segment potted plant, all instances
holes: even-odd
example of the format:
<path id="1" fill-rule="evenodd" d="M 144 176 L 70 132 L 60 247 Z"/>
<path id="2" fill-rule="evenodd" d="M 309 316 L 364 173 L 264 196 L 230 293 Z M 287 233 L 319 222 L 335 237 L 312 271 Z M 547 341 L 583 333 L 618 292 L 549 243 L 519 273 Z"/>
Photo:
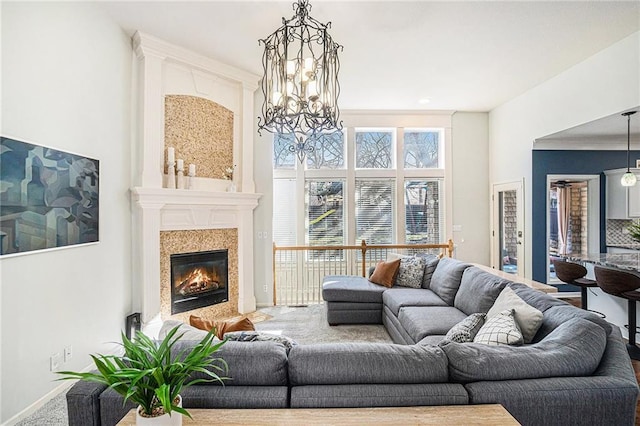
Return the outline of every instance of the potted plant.
<path id="1" fill-rule="evenodd" d="M 634 221 L 628 228 L 629 234 L 632 239 L 637 242 L 640 242 L 640 223 Z"/>
<path id="2" fill-rule="evenodd" d="M 126 399 L 139 404 L 137 411 L 137 424 L 162 424 L 182 425 L 182 415 L 191 416 L 181 405 L 180 393 L 183 388 L 197 383 L 215 381 L 223 382 L 226 377 L 221 377 L 214 371 L 227 373 L 228 367 L 224 359 L 211 357 L 226 341 L 215 342 L 213 329 L 203 339 L 191 348 L 183 350 L 172 356 L 171 350 L 183 335 L 178 333 L 179 325 L 170 331 L 162 341 L 154 341 L 139 331 L 134 339 L 129 339 L 122 333 L 123 355 L 91 355 L 98 371 L 84 373 L 68 371 L 59 372 L 63 377 L 59 380 L 78 379 L 102 383 L 112 388 Z M 149 419 L 164 419 L 153 423 L 149 423 Z M 198 378 L 192 378 L 192 373 L 200 373 Z M 174 412 L 181 414 L 172 416 Z"/>

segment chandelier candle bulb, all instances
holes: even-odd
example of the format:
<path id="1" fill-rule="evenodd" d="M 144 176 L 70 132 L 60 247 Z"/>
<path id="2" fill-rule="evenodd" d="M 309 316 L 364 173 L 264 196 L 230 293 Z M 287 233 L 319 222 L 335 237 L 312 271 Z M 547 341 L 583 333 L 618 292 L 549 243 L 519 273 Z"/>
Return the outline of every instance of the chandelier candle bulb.
<path id="1" fill-rule="evenodd" d="M 296 62 L 292 60 L 288 60 L 287 63 L 286 70 L 287 68 L 287 74 L 288 76 L 292 76 L 295 74 L 296 70 Z"/>

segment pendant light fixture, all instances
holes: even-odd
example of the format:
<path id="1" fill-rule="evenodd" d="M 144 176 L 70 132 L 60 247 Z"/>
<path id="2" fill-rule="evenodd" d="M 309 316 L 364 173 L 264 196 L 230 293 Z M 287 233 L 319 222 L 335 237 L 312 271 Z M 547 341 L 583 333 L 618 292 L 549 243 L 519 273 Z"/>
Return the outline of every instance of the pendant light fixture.
<path id="1" fill-rule="evenodd" d="M 633 186 L 637 183 L 637 178 L 635 174 L 630 171 L 630 166 L 629 162 L 630 154 L 630 120 L 631 116 L 637 112 L 635 111 L 629 111 L 621 114 L 627 117 L 627 170 L 625 174 L 621 178 L 621 185 L 627 187 Z"/>
<path id="2" fill-rule="evenodd" d="M 299 0 L 293 4 L 295 15 L 289 20 L 282 18 L 283 25 L 266 38 L 258 41 L 265 46 L 262 60 L 264 73 L 261 86 L 264 97 L 261 117 L 258 118 L 258 132 L 265 130 L 272 133 L 294 135 L 294 141 L 288 150 L 297 154 L 301 163 L 307 153 L 315 150 L 314 146 L 321 134 L 328 133 L 342 129 L 337 102 L 340 89 L 338 81 L 339 62 L 337 50 L 342 50 L 342 46 L 335 42 L 328 33 L 331 23 L 323 24 L 308 15 L 311 8 L 308 0 Z"/>

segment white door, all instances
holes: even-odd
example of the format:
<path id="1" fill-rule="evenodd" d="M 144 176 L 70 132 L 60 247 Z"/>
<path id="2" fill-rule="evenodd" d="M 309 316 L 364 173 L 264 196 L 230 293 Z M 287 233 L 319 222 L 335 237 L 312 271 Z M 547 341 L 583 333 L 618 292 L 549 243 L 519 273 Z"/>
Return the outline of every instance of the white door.
<path id="1" fill-rule="evenodd" d="M 523 181 L 493 184 L 492 199 L 492 233 L 491 238 L 492 244 L 491 263 L 493 268 L 524 277 L 525 254 L 524 241 L 524 210 Z"/>

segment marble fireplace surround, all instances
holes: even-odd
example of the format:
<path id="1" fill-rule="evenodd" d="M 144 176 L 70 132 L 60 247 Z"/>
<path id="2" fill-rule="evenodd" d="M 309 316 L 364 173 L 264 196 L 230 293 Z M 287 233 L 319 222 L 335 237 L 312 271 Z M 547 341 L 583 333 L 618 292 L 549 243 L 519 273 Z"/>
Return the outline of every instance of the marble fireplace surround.
<path id="1" fill-rule="evenodd" d="M 135 306 L 140 306 L 144 323 L 148 323 L 161 312 L 161 245 L 160 231 L 223 229 L 237 229 L 238 313 L 246 313 L 254 311 L 256 305 L 253 284 L 253 210 L 257 205 L 260 194 L 201 191 L 157 188 L 139 188 L 132 188 L 132 200 L 137 207 L 134 212 L 139 237 L 135 241 L 135 251 L 141 256 L 133 265 L 136 276 L 140 278 L 137 294 L 140 295 L 133 302 Z"/>

